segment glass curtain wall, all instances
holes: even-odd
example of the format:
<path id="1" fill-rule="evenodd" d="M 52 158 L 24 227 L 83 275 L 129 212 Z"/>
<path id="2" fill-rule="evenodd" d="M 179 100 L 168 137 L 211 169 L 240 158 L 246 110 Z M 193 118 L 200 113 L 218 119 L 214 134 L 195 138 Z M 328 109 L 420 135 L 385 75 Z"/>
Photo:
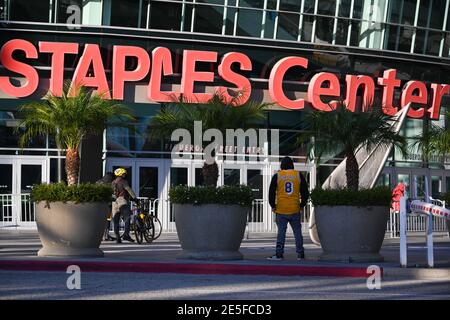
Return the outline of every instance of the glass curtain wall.
<path id="1" fill-rule="evenodd" d="M 78 6 L 82 15 L 82 24 L 121 27 L 191 32 L 278 40 L 283 41 L 297 41 L 332 45 L 349 46 L 435 56 L 449 57 L 450 45 L 450 20 L 449 16 L 450 0 L 32 0 L 0 0 L 0 19 L 5 20 L 38 22 L 45 23 L 68 23 L 72 11 L 68 12 L 69 7 Z"/>

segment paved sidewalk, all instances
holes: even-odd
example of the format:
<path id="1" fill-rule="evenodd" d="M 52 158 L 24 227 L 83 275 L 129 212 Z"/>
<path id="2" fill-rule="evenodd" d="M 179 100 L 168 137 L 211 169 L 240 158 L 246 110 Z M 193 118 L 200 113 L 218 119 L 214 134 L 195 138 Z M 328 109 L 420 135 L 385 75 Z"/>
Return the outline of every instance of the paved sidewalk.
<path id="1" fill-rule="evenodd" d="M 307 257 L 306 261 L 297 262 L 293 238 L 288 236 L 284 261 L 268 261 L 266 258 L 274 253 L 275 235 L 271 234 L 252 235 L 249 239 L 244 239 L 241 248 L 245 260 L 237 261 L 198 261 L 177 259 L 182 250 L 175 234 L 166 234 L 151 244 L 140 245 L 129 243 L 117 244 L 113 242 L 103 242 L 101 248 L 106 255 L 102 258 L 67 259 L 37 257 L 37 252 L 41 247 L 37 231 L 22 231 L 0 229 L 0 268 L 7 269 L 8 264 L 22 270 L 54 270 L 47 267 L 55 260 L 54 266 L 75 261 L 84 263 L 86 267 L 92 271 L 110 271 L 135 270 L 135 272 L 163 272 L 162 267 L 168 272 L 177 273 L 207 273 L 208 268 L 212 273 L 229 274 L 250 273 L 288 275 L 361 276 L 362 271 L 366 276 L 366 268 L 371 264 L 341 263 L 328 263 L 317 261 L 321 253 L 321 248 L 311 243 L 309 237 L 305 235 L 305 249 Z M 410 268 L 399 268 L 399 239 L 385 239 L 381 253 L 385 258 L 385 262 L 376 264 L 383 268 L 384 277 L 405 277 L 418 279 L 425 278 L 450 279 L 450 240 L 448 236 L 435 236 L 435 269 L 426 268 L 426 252 L 424 236 L 414 236 L 408 238 L 408 260 Z M 34 263 L 34 267 L 30 267 L 30 263 Z"/>

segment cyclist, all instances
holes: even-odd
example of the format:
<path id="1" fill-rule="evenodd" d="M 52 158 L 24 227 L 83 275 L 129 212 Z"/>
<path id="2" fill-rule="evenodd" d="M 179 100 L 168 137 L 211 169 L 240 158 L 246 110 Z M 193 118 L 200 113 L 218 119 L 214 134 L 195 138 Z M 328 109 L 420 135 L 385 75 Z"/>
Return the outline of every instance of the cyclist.
<path id="1" fill-rule="evenodd" d="M 114 171 L 116 177 L 112 184 L 114 192 L 115 200 L 112 205 L 112 212 L 114 224 L 114 230 L 116 237 L 116 242 L 121 244 L 121 239 L 119 233 L 119 228 L 120 216 L 124 220 L 125 226 L 124 233 L 122 239 L 130 242 L 134 242 L 129 233 L 130 231 L 130 222 L 132 214 L 130 204 L 130 200 L 136 201 L 136 196 L 134 192 L 128 183 L 126 179 L 127 171 L 123 168 L 119 168 Z"/>

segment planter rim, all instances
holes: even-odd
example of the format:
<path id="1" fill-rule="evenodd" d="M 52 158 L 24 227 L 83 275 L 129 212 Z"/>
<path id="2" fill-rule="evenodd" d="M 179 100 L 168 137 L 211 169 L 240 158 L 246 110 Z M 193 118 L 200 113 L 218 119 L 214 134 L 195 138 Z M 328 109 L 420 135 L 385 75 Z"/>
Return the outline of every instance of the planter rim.
<path id="1" fill-rule="evenodd" d="M 210 205 L 217 206 L 231 206 L 236 207 L 249 208 L 252 206 L 245 206 L 237 204 L 230 204 L 212 203 L 204 203 L 200 204 L 188 203 L 173 203 L 172 201 L 172 204 L 177 205 L 189 205 L 197 207 Z"/>
<path id="2" fill-rule="evenodd" d="M 52 201 L 43 200 L 39 201 L 35 201 L 36 204 L 43 203 L 50 203 L 50 204 L 54 203 L 67 204 L 76 205 L 93 204 L 100 204 L 109 203 L 109 201 L 102 201 L 88 202 L 84 202 L 66 201 Z"/>
<path id="3" fill-rule="evenodd" d="M 370 205 L 366 206 L 348 205 L 316 205 L 313 207 L 346 207 L 363 208 L 372 208 L 376 207 L 377 208 L 389 208 L 389 205 Z"/>

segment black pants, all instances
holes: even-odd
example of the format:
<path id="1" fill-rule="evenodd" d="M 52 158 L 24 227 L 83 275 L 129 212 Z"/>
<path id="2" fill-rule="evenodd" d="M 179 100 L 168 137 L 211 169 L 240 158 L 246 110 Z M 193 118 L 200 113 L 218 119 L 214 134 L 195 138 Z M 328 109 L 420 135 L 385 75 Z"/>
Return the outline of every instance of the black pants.
<path id="1" fill-rule="evenodd" d="M 116 213 L 113 218 L 114 226 L 114 232 L 118 240 L 119 238 L 119 230 L 120 218 L 122 217 L 123 220 L 125 225 L 123 237 L 129 237 L 130 227 L 130 223 L 132 214 L 129 205 L 123 205 L 122 207 L 121 205 L 119 212 Z"/>

